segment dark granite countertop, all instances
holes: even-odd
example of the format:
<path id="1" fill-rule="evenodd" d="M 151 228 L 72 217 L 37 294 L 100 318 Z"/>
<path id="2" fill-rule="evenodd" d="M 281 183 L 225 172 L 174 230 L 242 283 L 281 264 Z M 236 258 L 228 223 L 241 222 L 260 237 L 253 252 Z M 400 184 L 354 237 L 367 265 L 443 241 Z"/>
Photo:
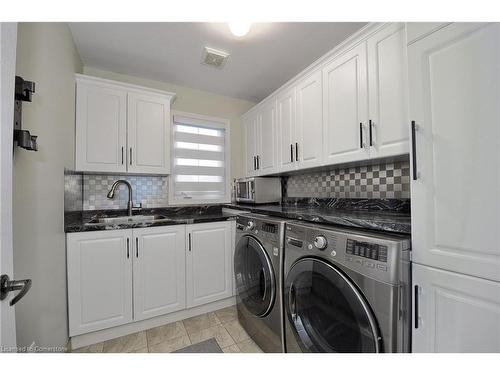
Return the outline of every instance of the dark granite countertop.
<path id="1" fill-rule="evenodd" d="M 411 233 L 410 200 L 390 199 L 298 199 L 288 200 L 280 205 L 259 205 L 237 204 L 224 205 L 228 208 L 249 211 L 253 213 L 262 214 L 296 220 L 326 224 L 339 225 L 357 228 L 407 234 Z"/>
<path id="2" fill-rule="evenodd" d="M 107 210 L 85 211 L 74 211 L 65 213 L 65 233 L 78 232 L 95 231 L 121 229 L 140 228 L 161 226 L 198 223 L 224 221 L 234 219 L 236 215 L 227 214 L 222 212 L 222 206 L 217 206 L 170 207 L 166 208 L 143 209 L 138 212 L 134 212 L 134 214 L 147 215 L 161 215 L 166 216 L 166 220 L 160 220 L 152 222 L 121 223 L 119 224 L 88 224 L 93 219 L 99 217 L 106 217 L 127 216 L 126 210 Z"/>
<path id="3" fill-rule="evenodd" d="M 231 204 L 212 206 L 191 206 L 145 209 L 133 214 L 150 215 L 163 215 L 168 219 L 149 222 L 114 224 L 87 224 L 96 217 L 105 217 L 126 216 L 126 210 L 105 210 L 65 212 L 65 233 L 137 228 L 233 220 L 237 215 L 224 212 L 222 207 L 295 220 L 357 228 L 405 234 L 411 233 L 410 200 L 392 199 L 324 199 L 309 198 L 299 199 L 289 198 L 281 204 L 265 205 Z"/>

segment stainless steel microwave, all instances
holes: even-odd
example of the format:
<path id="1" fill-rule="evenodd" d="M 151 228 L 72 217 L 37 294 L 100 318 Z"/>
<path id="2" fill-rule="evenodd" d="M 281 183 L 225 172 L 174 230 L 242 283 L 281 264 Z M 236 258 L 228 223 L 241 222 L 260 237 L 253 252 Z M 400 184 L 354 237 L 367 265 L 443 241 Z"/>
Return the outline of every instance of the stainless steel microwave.
<path id="1" fill-rule="evenodd" d="M 279 177 L 252 177 L 248 178 L 237 179 L 235 183 L 236 197 L 236 202 L 256 204 L 268 203 L 281 202 L 281 183 Z"/>

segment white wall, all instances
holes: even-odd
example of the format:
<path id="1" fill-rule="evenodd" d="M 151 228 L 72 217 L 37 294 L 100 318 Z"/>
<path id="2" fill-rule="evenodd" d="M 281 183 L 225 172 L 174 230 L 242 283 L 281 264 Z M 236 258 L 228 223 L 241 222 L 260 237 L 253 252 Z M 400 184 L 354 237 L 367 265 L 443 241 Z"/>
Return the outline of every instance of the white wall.
<path id="1" fill-rule="evenodd" d="M 16 278 L 33 278 L 32 290 L 16 306 L 17 345 L 30 345 L 34 340 L 36 345 L 59 346 L 67 343 L 67 304 L 66 281 L 65 238 L 63 229 L 64 195 L 64 168 L 73 166 L 74 150 L 74 72 L 81 72 L 82 67 L 68 25 L 61 23 L 19 23 L 18 31 L 16 74 L 36 83 L 36 92 L 31 103 L 23 103 L 23 127 L 38 137 L 39 152 L 32 152 L 16 147 L 14 158 L 13 202 L 14 268 Z"/>
<path id="2" fill-rule="evenodd" d="M 140 85 L 148 87 L 170 91 L 176 93 L 176 99 L 172 106 L 172 109 L 205 115 L 229 119 L 231 124 L 231 178 L 241 177 L 245 175 L 243 158 L 242 129 L 240 116 L 255 105 L 256 103 L 240 99 L 233 98 L 195 89 L 163 82 L 150 80 L 122 74 L 101 70 L 85 66 L 83 69 L 84 74 Z"/>

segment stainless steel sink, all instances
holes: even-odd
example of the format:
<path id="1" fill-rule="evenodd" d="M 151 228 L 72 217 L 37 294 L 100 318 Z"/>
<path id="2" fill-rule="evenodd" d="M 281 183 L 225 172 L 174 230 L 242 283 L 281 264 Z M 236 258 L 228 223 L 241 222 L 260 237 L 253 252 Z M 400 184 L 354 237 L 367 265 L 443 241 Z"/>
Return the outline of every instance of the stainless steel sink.
<path id="1" fill-rule="evenodd" d="M 133 216 L 107 217 L 95 218 L 85 224 L 88 225 L 102 224 L 111 225 L 118 224 L 137 223 L 146 223 L 158 221 L 163 221 L 170 220 L 166 216 L 160 215 L 135 215 Z"/>

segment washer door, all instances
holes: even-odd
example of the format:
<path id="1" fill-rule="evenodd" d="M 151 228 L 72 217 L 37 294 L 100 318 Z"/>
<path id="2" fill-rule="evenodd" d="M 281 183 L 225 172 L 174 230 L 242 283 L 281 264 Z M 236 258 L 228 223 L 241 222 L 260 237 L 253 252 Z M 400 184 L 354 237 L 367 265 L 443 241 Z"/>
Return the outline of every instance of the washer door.
<path id="1" fill-rule="evenodd" d="M 236 287 L 237 294 L 250 313 L 257 317 L 264 317 L 269 313 L 273 306 L 275 300 L 276 290 L 275 278 L 271 262 L 268 255 L 260 242 L 252 236 L 244 235 L 238 242 L 236 246 L 234 259 Z"/>
<path id="2" fill-rule="evenodd" d="M 288 323 L 302 352 L 331 352 L 348 353 L 361 352 L 365 353 L 380 352 L 380 341 L 375 319 L 369 307 L 355 285 L 338 269 L 325 261 L 313 258 L 303 258 L 293 264 L 285 282 L 285 306 Z"/>

